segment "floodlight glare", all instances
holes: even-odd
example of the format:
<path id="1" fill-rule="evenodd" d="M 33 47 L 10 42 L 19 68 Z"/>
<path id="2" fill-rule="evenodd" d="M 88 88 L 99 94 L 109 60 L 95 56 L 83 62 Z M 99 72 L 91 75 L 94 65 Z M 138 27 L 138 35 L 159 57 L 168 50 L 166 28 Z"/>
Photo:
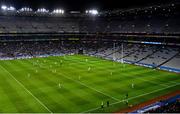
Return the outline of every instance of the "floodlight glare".
<path id="1" fill-rule="evenodd" d="M 98 14 L 98 11 L 97 10 L 93 10 L 92 9 L 91 14 L 96 15 Z"/>
<path id="2" fill-rule="evenodd" d="M 54 9 L 52 13 L 57 14 L 64 14 L 64 10 L 60 9 L 55 9 L 55 11 Z"/>
<path id="3" fill-rule="evenodd" d="M 90 10 L 86 10 L 86 12 L 85 10 L 86 14 L 97 15 L 98 15 L 98 11 L 94 9 Z"/>
<path id="4" fill-rule="evenodd" d="M 48 13 L 50 11 L 45 9 L 45 8 L 41 8 L 37 10 L 37 12 L 44 13 Z"/>
<path id="5" fill-rule="evenodd" d="M 1 7 L 2 10 L 6 10 L 7 8 L 7 6 L 3 5 Z"/>
<path id="6" fill-rule="evenodd" d="M 2 10 L 7 11 L 15 11 L 16 10 L 13 6 L 7 7 L 9 6 L 2 5 L 1 8 Z"/>
<path id="7" fill-rule="evenodd" d="M 27 7 L 24 7 L 19 10 L 22 12 L 32 12 L 32 9 Z"/>
<path id="8" fill-rule="evenodd" d="M 15 8 L 11 6 L 7 9 L 10 11 L 15 11 Z"/>

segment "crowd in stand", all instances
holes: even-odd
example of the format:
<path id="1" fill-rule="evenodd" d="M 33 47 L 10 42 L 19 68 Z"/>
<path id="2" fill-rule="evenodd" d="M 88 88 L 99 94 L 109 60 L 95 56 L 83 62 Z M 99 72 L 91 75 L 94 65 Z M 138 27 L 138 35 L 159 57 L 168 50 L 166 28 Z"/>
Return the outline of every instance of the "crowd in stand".
<path id="1" fill-rule="evenodd" d="M 154 109 L 151 110 L 145 113 L 180 113 L 180 99 L 177 99 L 176 102 L 171 103 L 167 103 L 167 104 L 161 107 Z"/>
<path id="2" fill-rule="evenodd" d="M 133 44 L 129 44 L 125 43 L 124 42 L 123 47 L 121 43 L 106 42 L 96 43 L 89 42 L 89 43 L 70 41 L 48 40 L 46 41 L 20 41 L 6 42 L 0 43 L 0 59 L 8 59 L 33 57 L 40 56 L 45 56 L 62 55 L 66 54 L 79 53 L 80 50 L 85 54 L 93 56 L 96 56 L 105 58 L 118 61 L 122 60 L 126 62 L 131 61 L 129 62 L 135 63 L 151 65 L 160 65 L 161 63 L 165 63 L 165 66 L 170 66 L 168 67 L 179 69 L 179 64 L 180 58 L 178 58 L 179 51 L 178 47 L 173 47 L 165 46 L 167 47 L 153 45 Z"/>
<path id="3" fill-rule="evenodd" d="M 35 56 L 48 55 L 65 54 L 65 53 L 67 54 L 73 52 L 73 49 L 68 49 L 68 44 L 63 44 L 63 46 L 60 42 L 56 41 L 43 41 L 39 42 L 33 41 L 29 41 L 27 42 L 12 42 L 0 43 L 0 58 L 13 58 L 22 57 L 26 57 L 30 56 L 31 57 Z"/>
<path id="4" fill-rule="evenodd" d="M 39 18 L 38 16 L 11 16 L 1 15 L 0 18 L 0 33 L 132 33 L 137 33 L 158 34 L 179 34 L 180 32 L 180 14 L 176 8 L 179 8 L 174 5 L 170 5 L 169 7 L 156 7 L 152 8 L 152 7 L 139 10 L 130 11 L 117 13 L 109 12 L 108 13 L 109 16 L 102 16 L 95 18 L 88 18 L 81 16 L 74 18 L 63 16 L 63 18 L 59 17 L 55 18 L 47 17 L 43 17 Z M 113 16 L 111 18 L 111 15 L 115 15 Z"/>

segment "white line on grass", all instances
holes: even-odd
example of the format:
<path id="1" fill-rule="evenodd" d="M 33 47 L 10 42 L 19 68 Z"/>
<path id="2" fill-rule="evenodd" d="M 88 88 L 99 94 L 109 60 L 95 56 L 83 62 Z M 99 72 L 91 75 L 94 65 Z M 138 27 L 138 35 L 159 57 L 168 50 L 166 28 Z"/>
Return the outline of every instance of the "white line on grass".
<path id="1" fill-rule="evenodd" d="M 174 84 L 178 84 L 178 82 L 168 81 L 170 83 Z M 158 78 L 155 78 L 154 76 L 150 77 L 153 78 L 157 80 L 161 81 L 163 81 Z M 163 77 L 162 76 L 162 78 L 163 78 Z"/>
<path id="2" fill-rule="evenodd" d="M 161 86 L 168 87 L 170 85 L 166 85 L 171 83 L 174 84 L 179 84 L 177 82 L 169 81 L 167 82 L 169 83 L 164 84 L 160 84 L 153 81 L 145 80 L 147 79 L 142 79 L 142 77 L 138 77 L 140 78 L 135 78 L 143 81 L 146 81 L 150 83 L 160 85 Z M 159 80 L 158 78 L 152 77 L 150 78 L 157 79 Z M 130 77 L 132 77 L 131 75 Z M 46 59 L 47 59 L 47 58 L 46 57 Z M 162 80 L 160 80 L 160 81 L 161 81 Z"/>
<path id="3" fill-rule="evenodd" d="M 133 97 L 131 97 L 125 100 L 120 100 L 122 101 L 115 102 L 109 105 L 113 105 L 126 101 L 127 100 L 131 100 L 136 98 L 148 95 L 154 93 L 167 89 L 175 86 L 180 85 L 180 83 L 178 84 L 177 84 L 163 88 L 159 89 L 146 93 Z M 83 112 L 81 113 L 86 113 L 100 109 L 100 107 L 96 107 L 98 108 L 93 108 Z"/>
<path id="4" fill-rule="evenodd" d="M 54 113 L 44 104 L 35 96 L 26 88 L 23 84 L 19 81 L 7 70 L 0 64 L 0 66 L 3 70 L 4 68 L 4 72 L 5 70 L 15 81 L 29 93 L 36 101 L 42 105 L 45 109 L 51 113 Z"/>
<path id="5" fill-rule="evenodd" d="M 99 93 L 111 98 L 116 101 L 118 101 L 120 100 L 116 98 L 111 96 L 111 95 L 108 94 L 100 91 L 96 89 L 85 84 L 79 81 L 75 80 L 72 79 L 68 77 L 63 75 L 64 74 L 56 73 L 64 77 L 77 83 L 86 87 Z"/>
<path id="6" fill-rule="evenodd" d="M 75 82 L 76 83 L 77 83 L 86 87 L 92 90 L 104 95 L 110 98 L 111 98 L 116 101 L 119 101 L 119 99 L 114 97 L 110 95 L 105 93 L 98 90 L 83 83 L 79 81 L 75 80 L 72 79 L 66 76 L 65 76 L 61 73 L 54 73 L 64 77 L 65 78 Z M 49 70 L 47 71 L 51 71 L 47 68 L 45 67 L 40 67 L 38 68 L 43 68 Z"/>
<path id="7" fill-rule="evenodd" d="M 145 81 L 153 84 L 156 84 L 161 86 L 168 87 L 169 85 L 166 84 L 159 84 L 160 83 L 154 82 L 154 81 L 147 80 L 141 77 L 139 77 L 134 79 L 138 79 L 143 81 Z M 133 77 L 133 76 L 129 76 L 129 77 Z M 128 76 L 127 76 L 128 77 Z"/>
<path id="8" fill-rule="evenodd" d="M 72 79 L 68 77 L 63 75 L 61 72 L 61 74 L 59 73 L 55 73 L 66 78 L 67 79 L 71 80 L 77 83 L 86 87 L 99 93 L 111 98 L 116 101 L 118 101 L 120 100 L 116 98 L 111 96 L 112 95 L 107 94 L 96 89 L 85 84 L 79 81 L 75 80 Z"/>

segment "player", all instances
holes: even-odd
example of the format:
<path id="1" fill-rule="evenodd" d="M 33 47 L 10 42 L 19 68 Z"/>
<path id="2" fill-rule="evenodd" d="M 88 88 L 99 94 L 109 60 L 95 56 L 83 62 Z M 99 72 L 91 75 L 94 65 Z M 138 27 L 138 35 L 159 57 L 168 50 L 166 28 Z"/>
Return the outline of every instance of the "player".
<path id="1" fill-rule="evenodd" d="M 91 69 L 91 67 L 89 67 L 88 70 L 89 72 Z"/>
<path id="2" fill-rule="evenodd" d="M 128 92 L 126 95 L 126 99 L 128 99 Z"/>
<path id="3" fill-rule="evenodd" d="M 30 78 L 30 74 L 28 72 L 28 78 Z"/>
<path id="4" fill-rule="evenodd" d="M 81 80 L 81 76 L 79 76 L 79 80 Z"/>
<path id="5" fill-rule="evenodd" d="M 134 88 L 134 83 L 131 84 L 132 88 Z"/>
<path id="6" fill-rule="evenodd" d="M 107 106 L 108 108 L 110 104 L 108 100 L 107 102 Z"/>
<path id="7" fill-rule="evenodd" d="M 102 101 L 101 106 L 102 110 L 104 107 L 104 102 Z"/>
<path id="8" fill-rule="evenodd" d="M 62 87 L 61 83 L 58 84 L 59 88 L 63 88 Z"/>
<path id="9" fill-rule="evenodd" d="M 112 77 L 113 73 L 113 72 L 111 72 L 110 74 Z"/>
<path id="10" fill-rule="evenodd" d="M 60 64 L 62 66 L 63 61 L 61 59 Z"/>
<path id="11" fill-rule="evenodd" d="M 129 106 L 128 100 L 126 100 L 126 105 Z"/>

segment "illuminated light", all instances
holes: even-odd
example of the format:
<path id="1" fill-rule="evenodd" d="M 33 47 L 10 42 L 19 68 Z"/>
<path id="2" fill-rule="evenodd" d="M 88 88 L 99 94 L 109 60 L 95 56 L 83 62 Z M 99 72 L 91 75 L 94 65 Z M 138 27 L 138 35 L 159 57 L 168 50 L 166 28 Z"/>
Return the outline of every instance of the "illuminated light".
<path id="1" fill-rule="evenodd" d="M 26 7 L 22 8 L 18 11 L 25 12 L 30 12 L 34 11 L 30 8 Z"/>
<path id="2" fill-rule="evenodd" d="M 55 14 L 64 14 L 65 11 L 61 9 L 55 9 L 55 11 L 54 9 L 52 13 Z"/>
<path id="3" fill-rule="evenodd" d="M 98 11 L 97 10 L 93 10 L 90 12 L 94 15 L 97 15 L 98 13 Z"/>
<path id="4" fill-rule="evenodd" d="M 6 10 L 7 8 L 7 6 L 3 5 L 1 7 L 2 10 Z"/>
<path id="5" fill-rule="evenodd" d="M 56 9 L 51 13 L 58 14 L 64 14 L 64 10 L 60 9 Z"/>
<path id="6" fill-rule="evenodd" d="M 90 10 L 86 10 L 86 12 L 85 10 L 86 14 L 97 15 L 100 13 L 96 10 L 94 9 Z"/>
<path id="7" fill-rule="evenodd" d="M 7 11 L 15 11 L 16 9 L 12 6 L 8 7 L 4 5 L 2 5 L 1 8 L 2 10 Z"/>
<path id="8" fill-rule="evenodd" d="M 36 11 L 39 13 L 48 13 L 50 11 L 45 9 L 45 8 L 41 8 Z"/>
<path id="9" fill-rule="evenodd" d="M 11 6 L 7 9 L 10 11 L 14 11 L 17 10 L 13 7 Z"/>

